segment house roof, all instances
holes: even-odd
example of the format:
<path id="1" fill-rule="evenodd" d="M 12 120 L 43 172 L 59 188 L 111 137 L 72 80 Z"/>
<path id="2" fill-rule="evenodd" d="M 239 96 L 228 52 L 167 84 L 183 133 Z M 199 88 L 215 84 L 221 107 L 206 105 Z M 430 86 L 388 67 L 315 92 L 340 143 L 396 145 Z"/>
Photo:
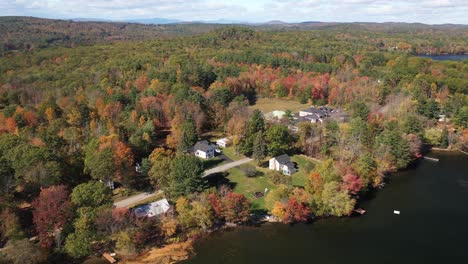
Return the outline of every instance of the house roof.
<path id="1" fill-rule="evenodd" d="M 313 107 L 313 106 L 308 108 L 300 111 L 304 112 L 314 114 L 321 117 L 325 117 L 327 116 L 331 113 L 333 109 L 332 109 L 328 107 L 319 107 L 321 108 Z"/>
<path id="2" fill-rule="evenodd" d="M 290 170 L 295 169 L 295 164 L 293 162 L 289 162 L 283 165 L 285 166 Z"/>
<path id="3" fill-rule="evenodd" d="M 138 207 L 134 211 L 136 216 L 139 217 L 143 217 L 147 216 L 148 217 L 152 217 L 166 213 L 169 209 L 170 207 L 169 203 L 166 198 L 158 201 Z"/>
<path id="4" fill-rule="evenodd" d="M 206 140 L 202 140 L 204 141 L 200 141 L 196 143 L 194 147 L 194 151 L 200 150 L 206 152 L 212 148 L 212 147 L 211 143 Z"/>
<path id="5" fill-rule="evenodd" d="M 288 164 L 286 163 L 290 162 L 290 157 L 286 154 L 282 154 L 284 155 L 281 155 L 274 158 L 279 162 L 277 163 L 284 164 Z"/>

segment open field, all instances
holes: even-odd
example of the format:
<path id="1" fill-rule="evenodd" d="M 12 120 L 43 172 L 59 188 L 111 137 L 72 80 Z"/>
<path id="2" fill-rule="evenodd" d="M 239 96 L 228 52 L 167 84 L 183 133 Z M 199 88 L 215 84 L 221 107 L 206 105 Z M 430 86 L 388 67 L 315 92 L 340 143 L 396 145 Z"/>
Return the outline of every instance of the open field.
<path id="1" fill-rule="evenodd" d="M 293 100 L 288 100 L 273 98 L 259 98 L 256 102 L 256 104 L 252 106 L 249 106 L 253 109 L 258 109 L 264 113 L 273 112 L 271 111 L 278 110 L 284 111 L 286 110 L 290 110 L 294 113 L 296 113 L 300 111 L 301 110 L 305 109 L 310 105 L 308 104 L 302 104 L 297 101 Z"/>
<path id="2" fill-rule="evenodd" d="M 293 186 L 304 187 L 306 182 L 307 178 L 312 170 L 313 170 L 316 164 L 313 160 L 305 156 L 301 155 L 296 155 L 291 158 L 293 162 L 297 163 L 298 168 L 298 172 L 292 175 L 292 184 Z"/>
<path id="3" fill-rule="evenodd" d="M 254 177 L 247 177 L 243 171 L 239 169 L 234 168 L 229 171 L 227 178 L 230 182 L 234 184 L 234 191 L 241 194 L 245 195 L 251 202 L 253 206 L 253 209 L 265 209 L 264 197 L 257 199 L 252 194 L 256 192 L 264 192 L 265 188 L 272 190 L 276 188 L 276 187 L 269 179 L 266 175 Z"/>

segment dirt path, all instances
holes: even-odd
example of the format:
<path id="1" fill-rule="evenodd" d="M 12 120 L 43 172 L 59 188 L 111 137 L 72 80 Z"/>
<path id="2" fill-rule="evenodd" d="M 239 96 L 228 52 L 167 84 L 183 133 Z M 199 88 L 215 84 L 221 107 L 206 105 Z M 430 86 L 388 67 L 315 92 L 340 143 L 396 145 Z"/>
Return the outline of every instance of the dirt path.
<path id="1" fill-rule="evenodd" d="M 237 166 L 247 163 L 253 160 L 254 159 L 248 158 L 243 158 L 243 159 L 232 162 L 218 166 L 216 167 L 205 171 L 203 177 L 205 177 L 209 175 L 225 171 Z"/>
<path id="2" fill-rule="evenodd" d="M 143 193 L 135 195 L 120 201 L 114 203 L 114 205 L 116 208 L 120 208 L 127 207 L 130 205 L 137 203 L 146 199 L 160 195 L 162 192 L 160 189 L 159 191 L 150 193 Z"/>

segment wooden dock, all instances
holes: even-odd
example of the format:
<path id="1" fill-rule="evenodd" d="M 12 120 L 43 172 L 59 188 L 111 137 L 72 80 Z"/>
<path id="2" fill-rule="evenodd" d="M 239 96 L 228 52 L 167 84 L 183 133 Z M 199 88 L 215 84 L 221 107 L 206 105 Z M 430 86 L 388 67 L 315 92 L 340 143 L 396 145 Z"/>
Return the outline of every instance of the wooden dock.
<path id="1" fill-rule="evenodd" d="M 425 156 L 423 158 L 430 161 L 439 162 L 439 159 Z"/>
<path id="2" fill-rule="evenodd" d="M 365 210 L 361 208 L 357 208 L 359 209 L 356 209 L 353 211 L 359 214 L 362 215 L 366 213 L 366 210 Z"/>

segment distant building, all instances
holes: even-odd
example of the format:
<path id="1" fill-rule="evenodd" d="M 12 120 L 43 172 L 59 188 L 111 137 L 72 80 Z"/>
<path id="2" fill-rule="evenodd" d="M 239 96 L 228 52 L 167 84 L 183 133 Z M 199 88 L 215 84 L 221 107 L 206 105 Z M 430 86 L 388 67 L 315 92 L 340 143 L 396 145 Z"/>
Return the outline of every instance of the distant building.
<path id="1" fill-rule="evenodd" d="M 227 138 L 223 138 L 216 141 L 216 143 L 217 146 L 224 148 L 228 147 L 232 142 L 231 139 Z"/>
<path id="2" fill-rule="evenodd" d="M 200 158 L 207 159 L 213 158 L 215 155 L 215 146 L 206 140 L 204 140 L 196 143 L 193 149 L 193 151 L 194 155 Z"/>
<path id="3" fill-rule="evenodd" d="M 272 170 L 279 171 L 285 175 L 289 176 L 297 172 L 296 166 L 292 161 L 291 163 L 290 157 L 286 154 L 284 154 L 277 157 L 275 157 L 269 160 L 269 169 Z"/>
<path id="4" fill-rule="evenodd" d="M 299 111 L 299 113 L 294 115 L 293 123 L 287 128 L 293 131 L 298 131 L 298 124 L 304 122 L 309 123 L 322 123 L 327 120 L 334 120 L 341 123 L 349 121 L 349 115 L 345 112 L 338 110 L 340 109 L 335 109 L 328 107 L 323 106 L 317 107 L 312 106 L 306 109 Z"/>
<path id="5" fill-rule="evenodd" d="M 135 215 L 140 218 L 147 217 L 153 217 L 157 216 L 162 215 L 168 212 L 170 208 L 170 205 L 166 198 L 158 201 L 138 207 L 134 210 Z"/>
<path id="6" fill-rule="evenodd" d="M 265 117 L 265 119 L 270 120 L 278 119 L 279 120 L 283 119 L 286 115 L 286 112 L 284 111 L 275 110 L 275 111 L 270 112 L 264 115 Z"/>
<path id="7" fill-rule="evenodd" d="M 334 110 L 332 108 L 326 107 L 320 106 L 322 107 L 313 107 L 313 106 L 306 109 L 299 111 L 299 117 L 300 117 L 313 123 L 317 123 L 318 122 L 322 123 L 327 117 L 329 117 Z"/>

